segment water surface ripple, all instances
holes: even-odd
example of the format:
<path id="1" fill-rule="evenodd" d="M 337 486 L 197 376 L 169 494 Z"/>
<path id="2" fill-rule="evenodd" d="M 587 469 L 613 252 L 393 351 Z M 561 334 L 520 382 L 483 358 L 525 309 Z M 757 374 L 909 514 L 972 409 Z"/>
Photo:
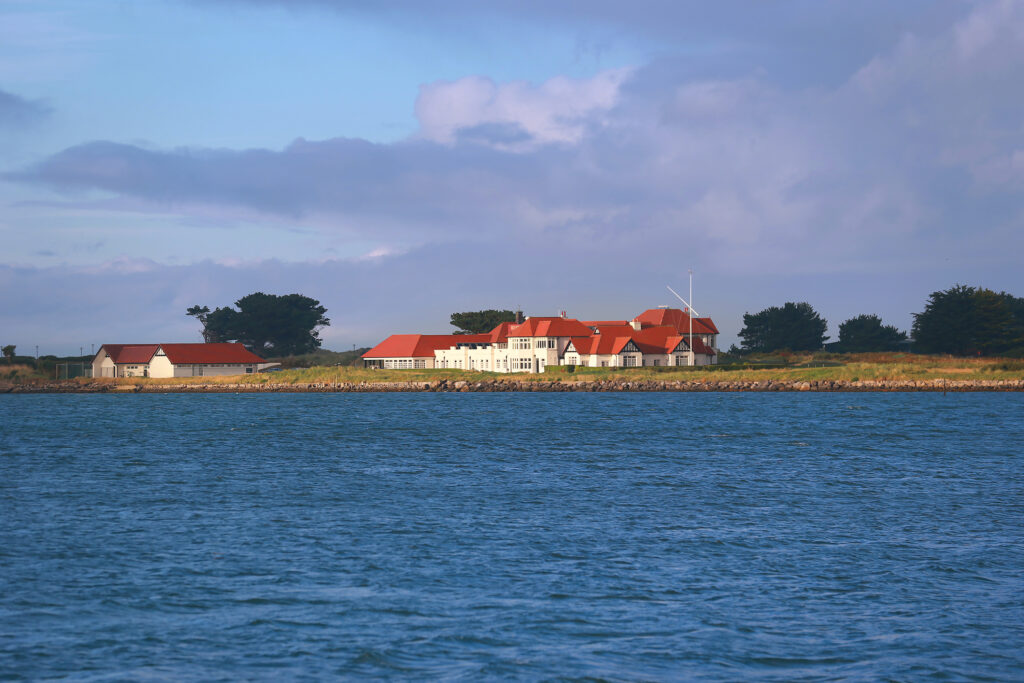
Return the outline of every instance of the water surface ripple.
<path id="1" fill-rule="evenodd" d="M 0 678 L 217 680 L 344 677 L 838 680 L 1021 679 L 1024 668 L 1024 491 L 1024 395 L 1009 394 L 502 394 L 0 395 Z"/>

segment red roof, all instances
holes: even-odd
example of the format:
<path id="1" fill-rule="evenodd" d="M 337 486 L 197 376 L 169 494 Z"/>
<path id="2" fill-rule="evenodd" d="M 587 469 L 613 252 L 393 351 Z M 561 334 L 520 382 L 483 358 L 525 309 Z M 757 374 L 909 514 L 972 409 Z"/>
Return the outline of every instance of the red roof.
<path id="1" fill-rule="evenodd" d="M 714 334 L 720 334 L 718 329 L 713 322 L 711 318 L 707 317 L 703 317 L 701 318 L 694 318 L 695 323 L 698 322 L 702 324 Z"/>
<path id="2" fill-rule="evenodd" d="M 596 354 L 607 355 L 620 353 L 628 341 L 632 340 L 640 352 L 647 354 L 671 354 L 682 341 L 686 349 L 685 337 L 681 335 L 671 326 L 660 326 L 648 327 L 638 331 L 627 325 L 610 325 L 597 328 L 599 332 L 589 337 L 572 338 L 572 344 L 580 354 Z M 714 351 L 695 336 L 693 344 L 696 353 L 714 355 Z"/>
<path id="3" fill-rule="evenodd" d="M 164 352 L 171 363 L 176 365 L 187 364 L 248 364 L 261 363 L 264 359 L 246 349 L 242 343 L 177 343 L 175 344 L 161 344 L 160 347 Z"/>
<path id="4" fill-rule="evenodd" d="M 249 351 L 240 343 L 181 343 L 177 344 L 104 344 L 100 349 L 105 351 L 115 364 L 148 364 L 158 349 L 162 349 L 172 364 L 247 364 L 264 362 L 262 358 Z"/>
<path id="5" fill-rule="evenodd" d="M 628 336 L 620 336 L 609 334 L 599 334 L 587 337 L 572 338 L 571 342 L 574 348 L 581 354 L 587 355 L 588 354 L 611 355 L 620 353 L 623 349 L 632 339 Z"/>
<path id="6" fill-rule="evenodd" d="M 618 336 L 632 336 L 636 331 L 630 325 L 623 323 L 619 324 L 610 324 L 598 326 L 595 330 L 595 334 Z"/>
<path id="7" fill-rule="evenodd" d="M 687 335 L 679 334 L 674 327 L 666 326 L 659 326 L 645 328 L 635 334 L 634 339 L 643 353 L 658 353 L 671 354 L 682 341 L 684 348 L 689 349 L 687 342 Z M 695 335 L 692 343 L 694 351 L 699 354 L 714 355 L 714 350 L 703 343 L 701 339 Z"/>
<path id="8" fill-rule="evenodd" d="M 628 325 L 628 321 L 622 320 L 616 320 L 612 321 L 581 321 L 582 324 L 586 326 L 591 328 L 605 326 L 623 326 Z"/>
<path id="9" fill-rule="evenodd" d="M 114 364 L 147 364 L 160 346 L 156 344 L 103 344 L 100 350 L 105 351 Z"/>
<path id="10" fill-rule="evenodd" d="M 435 350 L 449 349 L 459 343 L 491 343 L 491 334 L 445 335 L 399 334 L 390 336 L 361 357 L 366 358 L 433 358 Z"/>
<path id="11" fill-rule="evenodd" d="M 670 354 L 682 343 L 686 348 L 685 337 L 689 332 L 690 318 L 686 312 L 676 309 L 648 309 L 634 320 L 640 321 L 641 330 L 636 330 L 626 321 L 587 321 L 558 317 L 532 317 L 521 323 L 504 322 L 486 334 L 462 335 L 432 335 L 408 334 L 392 335 L 364 354 L 362 358 L 432 358 L 436 350 L 448 349 L 459 343 L 494 344 L 507 342 L 509 337 L 569 337 L 574 347 L 580 354 L 618 355 L 631 339 L 642 353 Z M 711 319 L 693 317 L 693 346 L 696 353 L 714 355 L 715 351 L 703 343 L 696 334 L 718 334 L 717 329 Z"/>
<path id="12" fill-rule="evenodd" d="M 506 343 L 508 340 L 508 330 L 517 324 L 513 322 L 502 322 L 489 333 L 490 339 L 492 343 Z"/>
<path id="13" fill-rule="evenodd" d="M 689 333 L 690 316 L 685 312 L 679 309 L 669 308 L 661 308 L 657 309 L 649 309 L 637 316 L 636 320 L 640 321 L 642 327 L 653 326 L 671 326 L 681 333 Z M 719 333 L 710 318 L 701 318 L 693 317 L 693 334 L 715 334 Z"/>
<path id="14" fill-rule="evenodd" d="M 558 317 L 531 317 L 522 323 L 511 327 L 508 331 L 508 337 L 560 337 L 589 336 L 591 332 L 590 328 L 575 319 L 570 319 Z"/>

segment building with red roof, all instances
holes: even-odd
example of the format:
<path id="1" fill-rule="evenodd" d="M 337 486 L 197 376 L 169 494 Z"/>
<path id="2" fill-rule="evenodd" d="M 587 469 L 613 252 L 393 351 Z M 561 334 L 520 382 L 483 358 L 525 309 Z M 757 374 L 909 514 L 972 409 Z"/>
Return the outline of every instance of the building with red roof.
<path id="1" fill-rule="evenodd" d="M 444 335 L 402 334 L 392 335 L 363 355 L 364 367 L 372 367 L 394 369 L 418 369 L 435 367 L 435 354 L 446 349 L 488 344 L 492 344 L 500 334 L 501 324 L 488 334 Z"/>
<path id="2" fill-rule="evenodd" d="M 103 344 L 93 359 L 93 377 L 154 377 L 158 378 L 250 374 L 271 365 L 239 343 L 175 343 L 171 344 Z"/>
<path id="3" fill-rule="evenodd" d="M 393 369 L 410 368 L 445 368 L 497 372 L 543 372 L 548 365 L 570 365 L 596 367 L 623 367 L 705 365 L 717 363 L 716 343 L 718 331 L 711 318 L 690 317 L 687 311 L 668 308 L 646 310 L 633 320 L 581 321 L 564 316 L 550 317 L 530 317 L 520 323 L 502 323 L 489 333 L 480 335 L 392 335 L 364 355 L 364 366 Z"/>

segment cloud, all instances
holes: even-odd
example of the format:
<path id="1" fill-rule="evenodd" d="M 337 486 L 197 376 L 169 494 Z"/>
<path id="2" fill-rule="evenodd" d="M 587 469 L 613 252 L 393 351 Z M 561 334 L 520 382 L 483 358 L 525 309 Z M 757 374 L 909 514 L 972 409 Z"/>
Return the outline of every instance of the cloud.
<path id="1" fill-rule="evenodd" d="M 536 85 L 474 77 L 424 85 L 416 104 L 421 130 L 409 140 L 387 145 L 343 138 L 320 141 L 298 140 L 281 150 L 150 149 L 102 140 L 69 148 L 5 179 L 74 191 L 98 191 L 193 212 L 237 210 L 300 217 L 329 230 L 403 249 L 422 244 L 472 243 L 491 253 L 534 248 L 579 255 L 579 268 L 605 267 L 628 254 L 654 272 L 679 267 L 679 259 L 743 273 L 877 272 L 889 269 L 941 267 L 947 258 L 1001 264 L 1024 247 L 1024 196 L 1019 192 L 1024 154 L 1024 92 L 1014 86 L 1024 62 L 1024 6 L 1009 1 L 978 5 L 969 16 L 937 33 L 905 36 L 891 49 L 864 62 L 835 87 L 793 88 L 762 73 L 698 79 L 673 55 L 629 71 L 610 70 L 582 80 L 555 79 Z"/>
<path id="2" fill-rule="evenodd" d="M 498 84 L 488 78 L 474 76 L 451 82 L 437 82 L 422 87 L 416 103 L 416 114 L 420 124 L 419 136 L 428 140 L 445 144 L 468 141 L 489 144 L 499 149 L 521 151 L 552 143 L 574 144 L 580 141 L 589 127 L 601 121 L 601 116 L 616 104 L 620 85 L 631 73 L 627 68 L 602 72 L 590 79 L 553 78 L 538 86 L 521 81 Z"/>
<path id="3" fill-rule="evenodd" d="M 21 126 L 37 122 L 49 115 L 51 109 L 40 102 L 28 100 L 11 93 L 0 90 L 0 127 L 7 126 Z"/>
<path id="4" fill-rule="evenodd" d="M 864 0 L 854 3 L 836 1 L 753 3 L 742 0 L 722 0 L 712 3 L 701 0 L 639 0 L 625 4 L 619 0 L 495 0 L 484 3 L 473 0 L 442 0 L 426 3 L 416 0 L 397 0 L 383 4 L 360 0 L 193 0 L 194 4 L 214 7 L 224 5 L 319 10 L 326 9 L 343 15 L 445 36 L 477 35 L 487 42 L 515 40 L 539 27 L 543 30 L 557 29 L 574 35 L 578 46 L 624 44 L 647 55 L 681 52 L 686 58 L 685 68 L 693 78 L 734 77 L 760 70 L 791 83 L 835 83 L 845 78 L 850 72 L 906 33 L 931 34 L 963 15 L 970 6 L 958 0 Z"/>
<path id="5" fill-rule="evenodd" d="M 650 251 L 633 250 L 608 261 L 596 261 L 585 254 L 509 244 L 498 250 L 473 244 L 448 244 L 362 259 L 291 262 L 268 260 L 227 264 L 210 260 L 184 265 L 167 265 L 144 259 L 118 259 L 91 267 L 16 267 L 0 265 L 0 291 L 19 293 L 0 306 L 1 343 L 31 348 L 38 343 L 41 354 L 77 353 L 78 347 L 130 341 L 200 341 L 198 325 L 184 313 L 191 305 L 225 306 L 254 291 L 281 294 L 297 292 L 320 300 L 333 324 L 322 333 L 325 348 L 340 350 L 374 344 L 391 333 L 450 333 L 449 316 L 453 311 L 521 307 L 530 315 L 556 315 L 561 309 L 580 319 L 623 319 L 660 304 L 676 303 L 664 286 L 685 287 L 685 252 L 670 247 L 671 262 L 650 258 Z M 839 322 L 864 312 L 879 314 L 887 323 L 909 328 L 911 311 L 921 311 L 928 293 L 961 281 L 1006 290 L 1019 280 L 1018 263 L 1000 270 L 985 265 L 966 268 L 960 264 L 937 276 L 903 268 L 868 278 L 852 273 L 781 274 L 768 279 L 756 273 L 730 273 L 699 266 L 696 276 L 695 306 L 716 320 L 725 347 L 734 342 L 744 314 L 787 301 L 809 301 L 831 324 L 833 337 Z"/>

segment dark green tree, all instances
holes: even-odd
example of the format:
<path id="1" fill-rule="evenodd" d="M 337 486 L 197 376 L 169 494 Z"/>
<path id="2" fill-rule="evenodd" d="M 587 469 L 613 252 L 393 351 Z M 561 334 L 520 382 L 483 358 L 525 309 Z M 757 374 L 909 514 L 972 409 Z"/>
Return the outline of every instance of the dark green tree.
<path id="1" fill-rule="evenodd" d="M 229 307 L 218 308 L 210 311 L 208 307 L 193 306 L 187 310 L 187 314 L 196 317 L 203 325 L 203 337 L 206 342 L 238 341 L 256 353 L 266 356 L 289 356 L 312 352 L 321 346 L 318 328 L 329 325 L 330 321 L 325 316 L 326 310 L 317 300 L 297 294 L 277 296 L 257 292 L 241 298 L 235 302 L 236 310 Z"/>
<path id="2" fill-rule="evenodd" d="M 455 313 L 451 314 L 450 324 L 457 328 L 457 334 L 481 334 L 489 332 L 502 322 L 512 322 L 516 320 L 516 313 L 510 310 L 489 310 Z"/>
<path id="3" fill-rule="evenodd" d="M 747 352 L 765 352 L 786 349 L 796 351 L 819 350 L 824 343 L 827 324 L 807 302 L 798 303 L 788 302 L 781 307 L 774 306 L 753 314 L 746 313 L 743 317 L 744 326 L 739 335 L 743 350 Z"/>
<path id="4" fill-rule="evenodd" d="M 907 339 L 906 333 L 899 331 L 895 326 L 883 326 L 880 318 L 875 315 L 863 314 L 839 324 L 839 340 L 836 350 L 843 352 L 859 352 L 890 351 L 898 349 L 901 343 Z"/>
<path id="5" fill-rule="evenodd" d="M 226 342 L 233 340 L 237 340 L 246 334 L 245 330 L 240 327 L 242 320 L 239 312 L 229 307 L 218 307 L 206 315 L 203 334 L 205 342 L 210 343 Z"/>
<path id="6" fill-rule="evenodd" d="M 1008 352 L 1024 344 L 1024 300 L 1003 292 L 997 293 L 991 290 L 958 284 L 948 290 L 937 291 L 931 294 L 923 312 L 914 314 L 913 334 L 915 351 L 921 353 L 940 353 L 956 355 L 997 355 Z"/>
<path id="7" fill-rule="evenodd" d="M 220 342 L 226 340 L 222 338 L 218 338 L 214 331 L 214 327 L 209 322 L 211 311 L 207 306 L 202 306 L 196 305 L 187 309 L 186 314 L 195 318 L 202 324 L 203 328 L 201 332 L 204 342 L 209 343 Z M 217 309 L 218 311 L 223 310 L 231 310 L 229 309 Z"/>
<path id="8" fill-rule="evenodd" d="M 0 350 L 9 363 L 13 363 L 16 347 L 15 345 L 7 345 L 2 347 Z"/>

